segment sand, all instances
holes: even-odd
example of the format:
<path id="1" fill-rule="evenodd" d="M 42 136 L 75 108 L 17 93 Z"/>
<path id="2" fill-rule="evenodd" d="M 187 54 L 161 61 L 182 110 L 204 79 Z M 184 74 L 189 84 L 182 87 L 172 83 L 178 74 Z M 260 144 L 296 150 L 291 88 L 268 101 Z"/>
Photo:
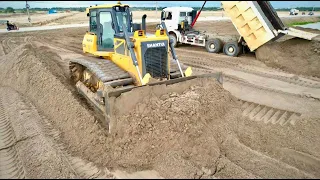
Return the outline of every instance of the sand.
<path id="1" fill-rule="evenodd" d="M 278 67 L 283 70 L 289 72 L 296 74 L 301 74 L 320 78 L 320 60 L 319 62 L 320 56 L 320 41 L 313 41 L 305 40 L 297 38 L 293 38 L 286 41 L 280 42 L 276 42 L 264 45 L 256 50 L 256 58 L 264 62 L 269 66 L 274 67 Z"/>
<path id="2" fill-rule="evenodd" d="M 319 116 L 309 116 L 304 112 L 298 112 L 293 108 L 290 113 L 295 113 L 301 116 L 294 123 L 280 124 L 281 118 L 285 118 L 286 114 L 277 115 L 275 110 L 273 116 L 265 121 L 253 119 L 256 115 L 264 110 L 258 108 L 265 105 L 262 100 L 271 99 L 277 103 L 269 104 L 267 108 L 279 110 L 279 114 L 288 110 L 281 99 L 293 99 L 295 103 L 289 103 L 297 108 L 303 100 L 312 102 L 319 105 L 318 99 L 298 96 L 284 88 L 281 92 L 275 91 L 276 87 L 262 83 L 272 79 L 288 83 L 286 79 L 279 78 L 289 77 L 288 73 L 272 71 L 261 62 L 247 57 L 231 58 L 218 54 L 204 53 L 200 51 L 196 54 L 195 49 L 181 47 L 177 52 L 182 62 L 190 63 L 194 61 L 199 66 L 209 66 L 198 71 L 198 73 L 211 70 L 216 67 L 233 69 L 235 74 L 236 67 L 252 68 L 245 72 L 265 79 L 253 81 L 251 77 L 239 73 L 232 75 L 247 78 L 247 82 L 241 84 L 229 82 L 229 89 L 212 79 L 196 79 L 176 85 L 138 88 L 120 96 L 115 100 L 116 104 L 117 134 L 108 134 L 100 119 L 96 116 L 92 108 L 77 92 L 70 82 L 68 71 L 68 59 L 81 56 L 81 40 L 86 28 L 74 28 L 72 29 L 11 34 L 0 38 L 2 44 L 0 63 L 0 87 L 6 86 L 27 99 L 43 118 L 39 118 L 35 121 L 41 130 L 42 125 L 39 121 L 47 121 L 60 134 L 53 142 L 64 146 L 66 151 L 70 156 L 79 158 L 86 162 L 90 162 L 99 169 L 109 169 L 112 173 L 119 170 L 131 173 L 138 171 L 157 171 L 161 177 L 168 178 L 319 178 L 320 150 L 319 142 L 320 136 L 318 130 L 320 126 Z M 268 86 L 274 91 L 263 89 L 265 95 L 271 94 L 263 98 L 258 94 L 253 96 L 256 101 L 260 101 L 261 105 L 245 107 L 245 103 L 237 99 L 255 93 Z M 74 177 L 74 172 L 63 162 L 54 161 L 50 164 L 54 167 L 51 172 L 66 166 L 63 177 Z M 235 98 L 236 93 L 230 89 L 246 89 L 252 88 Z M 26 169 L 26 174 L 31 174 L 35 178 L 46 177 L 42 174 L 29 173 L 31 170 Z M 311 84 L 312 90 L 318 90 L 316 84 Z M 10 97 L 10 90 L 6 90 L 6 96 Z M 10 103 L 14 103 L 19 98 L 15 98 Z M 251 107 L 251 114 L 246 115 Z M 30 157 L 36 162 L 37 157 Z M 303 78 L 297 74 L 298 79 Z"/>

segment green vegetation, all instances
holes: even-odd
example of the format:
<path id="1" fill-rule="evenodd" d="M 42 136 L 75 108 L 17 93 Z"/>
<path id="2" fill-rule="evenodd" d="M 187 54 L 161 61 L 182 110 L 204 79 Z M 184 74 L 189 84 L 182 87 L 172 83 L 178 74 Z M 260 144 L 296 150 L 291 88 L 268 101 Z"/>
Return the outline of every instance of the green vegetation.
<path id="1" fill-rule="evenodd" d="M 7 13 L 15 13 L 15 10 L 11 7 L 7 7 L 4 12 Z"/>
<path id="2" fill-rule="evenodd" d="M 298 7 L 293 9 L 296 9 L 300 11 L 304 11 L 308 12 L 313 10 L 313 7 Z M 279 8 L 275 10 L 278 11 L 291 11 L 289 10 L 293 8 L 290 8 Z M 320 11 L 320 7 L 314 7 L 314 11 Z"/>
<path id="3" fill-rule="evenodd" d="M 307 24 L 320 22 L 320 20 L 318 21 L 311 21 L 297 22 L 291 23 L 287 25 L 290 27 L 297 25 L 306 25 Z"/>

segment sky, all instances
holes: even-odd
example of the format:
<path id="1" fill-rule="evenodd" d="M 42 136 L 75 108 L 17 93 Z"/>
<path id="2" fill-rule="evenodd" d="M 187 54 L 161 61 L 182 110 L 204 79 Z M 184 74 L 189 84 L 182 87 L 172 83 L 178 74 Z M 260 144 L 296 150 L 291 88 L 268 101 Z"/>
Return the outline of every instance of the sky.
<path id="1" fill-rule="evenodd" d="M 63 7 L 87 7 L 91 5 L 100 4 L 114 4 L 118 1 L 27 1 L 31 8 L 40 7 L 40 8 Z M 155 2 L 157 2 L 160 7 L 180 6 L 197 7 L 201 7 L 204 1 L 125 1 L 121 1 L 122 4 L 128 4 L 132 7 L 155 7 Z M 307 7 L 320 7 L 320 1 L 270 1 L 274 8 L 286 8 Z M 12 7 L 17 9 L 21 8 L 25 8 L 26 1 L 0 1 L 0 8 Z M 220 1 L 207 1 L 205 7 L 220 7 Z"/>

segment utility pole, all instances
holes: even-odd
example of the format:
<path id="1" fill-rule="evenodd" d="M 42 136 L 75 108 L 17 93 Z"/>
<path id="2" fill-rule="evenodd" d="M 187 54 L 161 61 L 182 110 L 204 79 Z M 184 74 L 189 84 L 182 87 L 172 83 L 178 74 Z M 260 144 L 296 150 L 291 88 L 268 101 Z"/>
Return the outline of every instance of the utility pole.
<path id="1" fill-rule="evenodd" d="M 157 1 L 155 1 L 156 7 L 156 15 L 158 15 L 158 14 L 157 11 L 158 13 L 157 9 L 158 5 L 157 6 Z"/>
<path id="2" fill-rule="evenodd" d="M 220 3 L 220 8 L 222 12 L 222 17 L 224 17 L 224 10 L 223 5 L 224 4 Z"/>
<path id="3" fill-rule="evenodd" d="M 26 0 L 26 7 L 28 16 L 28 20 L 30 24 L 31 22 L 31 20 L 29 12 L 29 7 L 30 7 L 28 3 L 27 2 Z"/>

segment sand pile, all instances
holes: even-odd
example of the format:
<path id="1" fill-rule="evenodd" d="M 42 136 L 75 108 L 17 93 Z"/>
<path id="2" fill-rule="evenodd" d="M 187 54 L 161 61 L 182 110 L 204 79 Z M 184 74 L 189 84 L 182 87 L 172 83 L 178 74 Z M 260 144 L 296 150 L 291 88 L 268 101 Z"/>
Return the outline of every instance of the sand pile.
<path id="1" fill-rule="evenodd" d="M 293 38 L 282 42 L 275 42 L 265 45 L 261 47 L 256 50 L 256 58 L 264 62 L 269 66 L 281 69 L 292 73 L 311 76 L 320 77 L 320 60 L 319 62 L 320 56 L 320 42 L 316 41 L 310 41 L 297 38 Z"/>
<path id="2" fill-rule="evenodd" d="M 165 167 L 172 161 L 171 156 L 184 157 L 188 165 L 181 167 L 179 177 L 193 177 L 197 171 L 203 167 L 214 168 L 219 154 L 218 142 L 215 138 L 206 136 L 210 131 L 209 125 L 212 119 L 223 119 L 228 108 L 228 103 L 232 98 L 214 81 L 197 81 L 188 82 L 183 85 L 196 84 L 189 91 L 182 93 L 181 97 L 177 94 L 172 93 L 159 95 L 163 92 L 169 92 L 176 89 L 179 93 L 178 87 L 174 85 L 169 88 L 159 87 L 148 87 L 141 89 L 136 89 L 126 96 L 120 96 L 116 103 L 135 97 L 136 93 L 145 94 L 145 97 L 141 99 L 142 103 L 138 103 L 137 107 L 127 112 L 122 110 L 117 113 L 119 129 L 119 133 L 113 137 L 105 134 L 105 129 L 101 128 L 89 109 L 74 93 L 68 84 L 68 76 L 62 71 L 64 67 L 60 64 L 59 55 L 49 51 L 47 47 L 36 47 L 29 44 L 25 44 L 18 47 L 1 59 L 1 85 L 12 87 L 32 100 L 42 113 L 47 116 L 62 134 L 62 141 L 74 155 L 94 162 L 101 166 L 106 166 L 110 168 L 124 168 L 129 171 L 134 170 L 156 169 L 163 168 L 163 172 L 171 170 Z M 158 90 L 158 95 L 151 93 L 153 88 Z M 177 167 L 181 166 L 180 160 L 172 166 Z M 139 108 L 137 115 L 131 115 Z M 157 107 L 157 111 L 152 110 Z M 210 110 L 214 107 L 214 112 Z M 128 115 L 133 117 L 128 119 Z M 149 114 L 146 118 L 145 113 Z"/>
<path id="3" fill-rule="evenodd" d="M 128 171 L 147 170 L 153 169 L 159 172 L 161 176 L 168 178 L 252 178 L 256 177 L 269 178 L 309 178 L 320 177 L 319 170 L 320 147 L 317 143 L 320 139 L 319 127 L 320 121 L 307 119 L 297 122 L 295 126 L 289 126 L 283 127 L 269 123 L 255 122 L 241 116 L 242 111 L 236 99 L 221 87 L 216 81 L 211 79 L 193 80 L 176 85 L 138 88 L 117 98 L 114 111 L 117 119 L 117 134 L 107 135 L 105 130 L 95 118 L 89 107 L 80 97 L 69 83 L 69 78 L 65 71 L 68 62 L 63 60 L 61 56 L 47 47 L 26 44 L 22 44 L 0 59 L 0 85 L 5 86 L 10 86 L 30 99 L 42 115 L 46 116 L 61 133 L 61 141 L 73 155 L 90 161 L 101 167 L 107 167 L 112 170 L 119 169 Z"/>
<path id="4" fill-rule="evenodd" d="M 226 115 L 234 105 L 234 99 L 217 83 L 211 79 L 200 79 L 184 83 L 192 86 L 179 95 L 179 85 L 151 87 L 136 89 L 117 100 L 119 103 L 134 97 L 138 97 L 138 94 L 145 96 L 139 99 L 139 103 L 128 113 L 119 117 L 117 126 L 119 133 L 116 135 L 114 143 L 119 149 L 113 158 L 118 158 L 117 162 L 128 167 L 133 166 L 142 167 L 146 165 L 155 168 L 162 173 L 166 172 L 177 177 L 193 178 L 200 169 L 207 168 L 214 174 L 220 154 L 219 141 L 215 135 L 214 128 L 214 123 L 217 119 L 225 122 L 226 118 L 231 118 L 235 121 L 234 117 Z M 122 108 L 117 114 L 124 114 Z"/>

